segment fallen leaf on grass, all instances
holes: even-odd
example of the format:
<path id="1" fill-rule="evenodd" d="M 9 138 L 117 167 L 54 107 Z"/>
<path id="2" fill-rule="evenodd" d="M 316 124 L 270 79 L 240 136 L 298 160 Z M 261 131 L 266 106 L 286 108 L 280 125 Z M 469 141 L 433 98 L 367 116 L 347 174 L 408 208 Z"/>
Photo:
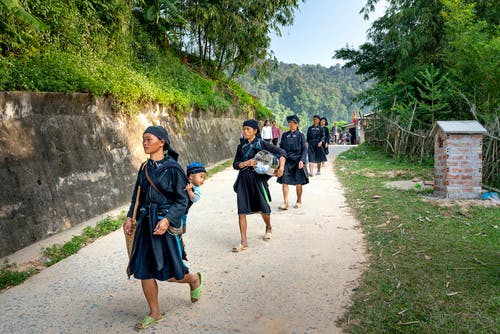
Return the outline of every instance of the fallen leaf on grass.
<path id="1" fill-rule="evenodd" d="M 400 250 L 397 251 L 390 256 L 394 256 L 402 252 L 401 248 Z"/>
<path id="2" fill-rule="evenodd" d="M 452 296 L 463 293 L 461 292 L 451 292 L 446 294 L 448 295 L 446 296 Z"/>
<path id="3" fill-rule="evenodd" d="M 406 309 L 404 310 L 403 310 L 397 313 L 399 315 L 401 315 L 407 311 Z"/>
<path id="4" fill-rule="evenodd" d="M 424 255 L 424 259 L 426 260 L 430 260 L 433 258 L 427 255 Z"/>
<path id="5" fill-rule="evenodd" d="M 419 321 L 414 321 L 410 322 L 399 322 L 396 324 L 401 325 L 409 325 L 418 324 L 421 322 Z"/>
<path id="6" fill-rule="evenodd" d="M 374 199 L 378 199 L 382 197 L 378 195 L 377 195 L 373 195 L 372 198 Z"/>

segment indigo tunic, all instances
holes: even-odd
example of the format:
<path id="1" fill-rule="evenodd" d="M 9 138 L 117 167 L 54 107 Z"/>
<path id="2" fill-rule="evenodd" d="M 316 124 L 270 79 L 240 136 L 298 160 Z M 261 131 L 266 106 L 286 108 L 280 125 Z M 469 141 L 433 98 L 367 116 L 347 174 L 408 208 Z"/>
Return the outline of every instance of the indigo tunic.
<path id="1" fill-rule="evenodd" d="M 327 158 L 326 157 L 329 153 L 329 145 L 331 138 L 330 132 L 327 126 L 323 127 L 325 135 L 324 149 L 325 155 L 325 162 Z"/>
<path id="2" fill-rule="evenodd" d="M 185 187 L 188 181 L 184 171 L 176 161 L 167 155 L 165 158 L 159 161 L 148 160 L 145 166 L 139 171 L 130 208 L 127 216 L 131 218 L 139 184 L 141 188 L 141 193 L 134 241 L 128 270 L 128 274 L 138 279 L 155 279 L 164 281 L 173 278 L 180 280 L 189 272 L 188 268 L 182 260 L 181 244 L 178 236 L 168 231 L 162 235 L 152 235 L 157 223 L 165 216 L 168 220 L 170 225 L 177 228 L 181 227 L 181 218 L 185 211 L 188 203 L 188 197 Z M 151 179 L 160 192 L 153 188 L 148 181 L 145 174 L 146 167 Z"/>
<path id="3" fill-rule="evenodd" d="M 238 176 L 234 184 L 233 188 L 237 195 L 237 200 L 238 214 L 249 214 L 261 212 L 269 215 L 271 211 L 269 203 L 271 199 L 267 181 L 271 176 L 264 174 L 258 174 L 253 167 L 238 168 L 239 163 L 244 162 L 255 157 L 258 152 L 264 150 L 268 151 L 279 157 L 286 157 L 286 152 L 282 149 L 257 137 L 251 143 L 246 139 L 238 145 L 235 157 L 233 163 L 233 168 L 239 171 Z"/>
<path id="4" fill-rule="evenodd" d="M 322 142 L 324 145 L 325 141 L 325 134 L 323 128 L 320 126 L 315 126 L 313 125 L 308 128 L 307 135 L 307 141 L 309 146 L 308 149 L 308 156 L 309 162 L 314 163 L 318 163 L 326 161 L 326 157 L 323 145 L 318 148 L 318 143 Z"/>
<path id="5" fill-rule="evenodd" d="M 277 178 L 277 182 L 281 184 L 296 185 L 303 185 L 309 183 L 307 168 L 307 153 L 308 149 L 305 137 L 297 128 L 296 132 L 288 131 L 284 133 L 281 138 L 280 147 L 286 151 L 287 157 L 283 175 Z M 297 168 L 300 161 L 304 162 L 304 167 L 301 169 Z"/>

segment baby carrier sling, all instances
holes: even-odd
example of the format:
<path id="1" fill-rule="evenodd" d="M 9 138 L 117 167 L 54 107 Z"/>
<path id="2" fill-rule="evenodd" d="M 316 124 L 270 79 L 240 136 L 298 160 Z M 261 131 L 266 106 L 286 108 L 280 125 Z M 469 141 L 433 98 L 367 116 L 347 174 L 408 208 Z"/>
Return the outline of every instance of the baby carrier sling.
<path id="1" fill-rule="evenodd" d="M 176 162 L 172 161 L 167 161 L 158 167 L 156 174 L 161 175 L 166 169 L 171 168 L 175 168 L 181 171 L 184 176 L 184 172 Z M 156 225 L 158 218 L 157 211 L 159 206 L 155 203 L 151 203 L 150 210 L 150 219 L 153 219 L 154 225 Z M 159 193 L 166 197 L 166 195 L 158 188 L 149 174 L 147 166 L 145 169 L 145 174 L 146 178 L 151 186 Z M 177 228 L 169 224 L 168 231 L 170 233 L 176 235 L 182 234 L 182 225 Z M 187 184 L 187 177 L 186 180 Z"/>

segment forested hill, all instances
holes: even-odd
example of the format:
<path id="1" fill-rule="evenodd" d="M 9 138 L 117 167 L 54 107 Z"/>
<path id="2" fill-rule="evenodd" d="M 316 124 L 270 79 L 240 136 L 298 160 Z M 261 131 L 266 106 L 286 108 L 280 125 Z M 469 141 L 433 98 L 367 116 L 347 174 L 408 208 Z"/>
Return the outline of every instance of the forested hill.
<path id="1" fill-rule="evenodd" d="M 245 90 L 259 98 L 261 102 L 275 114 L 277 122 L 281 125 L 286 125 L 285 121 L 286 115 L 296 114 L 300 117 L 302 127 L 309 123 L 313 115 L 326 116 L 331 125 L 335 121 L 350 121 L 354 112 L 359 110 L 360 104 L 353 102 L 355 96 L 369 87 L 370 83 L 364 82 L 362 76 L 355 74 L 355 69 L 343 68 L 338 64 L 329 68 L 319 65 L 303 65 L 279 63 L 276 69 L 266 78 L 255 80 L 255 71 L 249 71 L 245 76 L 240 76 L 238 80 Z"/>

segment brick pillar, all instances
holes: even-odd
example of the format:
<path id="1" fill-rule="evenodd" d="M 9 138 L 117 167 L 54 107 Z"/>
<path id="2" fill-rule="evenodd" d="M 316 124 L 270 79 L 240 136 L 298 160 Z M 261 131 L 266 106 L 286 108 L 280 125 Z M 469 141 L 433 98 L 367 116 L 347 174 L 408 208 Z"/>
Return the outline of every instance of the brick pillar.
<path id="1" fill-rule="evenodd" d="M 474 121 L 451 121 L 449 122 L 437 122 L 434 132 L 435 134 L 435 167 L 434 165 L 435 184 L 434 188 L 436 196 L 452 199 L 475 199 L 480 198 L 482 187 L 482 138 L 485 131 L 480 124 Z"/>

